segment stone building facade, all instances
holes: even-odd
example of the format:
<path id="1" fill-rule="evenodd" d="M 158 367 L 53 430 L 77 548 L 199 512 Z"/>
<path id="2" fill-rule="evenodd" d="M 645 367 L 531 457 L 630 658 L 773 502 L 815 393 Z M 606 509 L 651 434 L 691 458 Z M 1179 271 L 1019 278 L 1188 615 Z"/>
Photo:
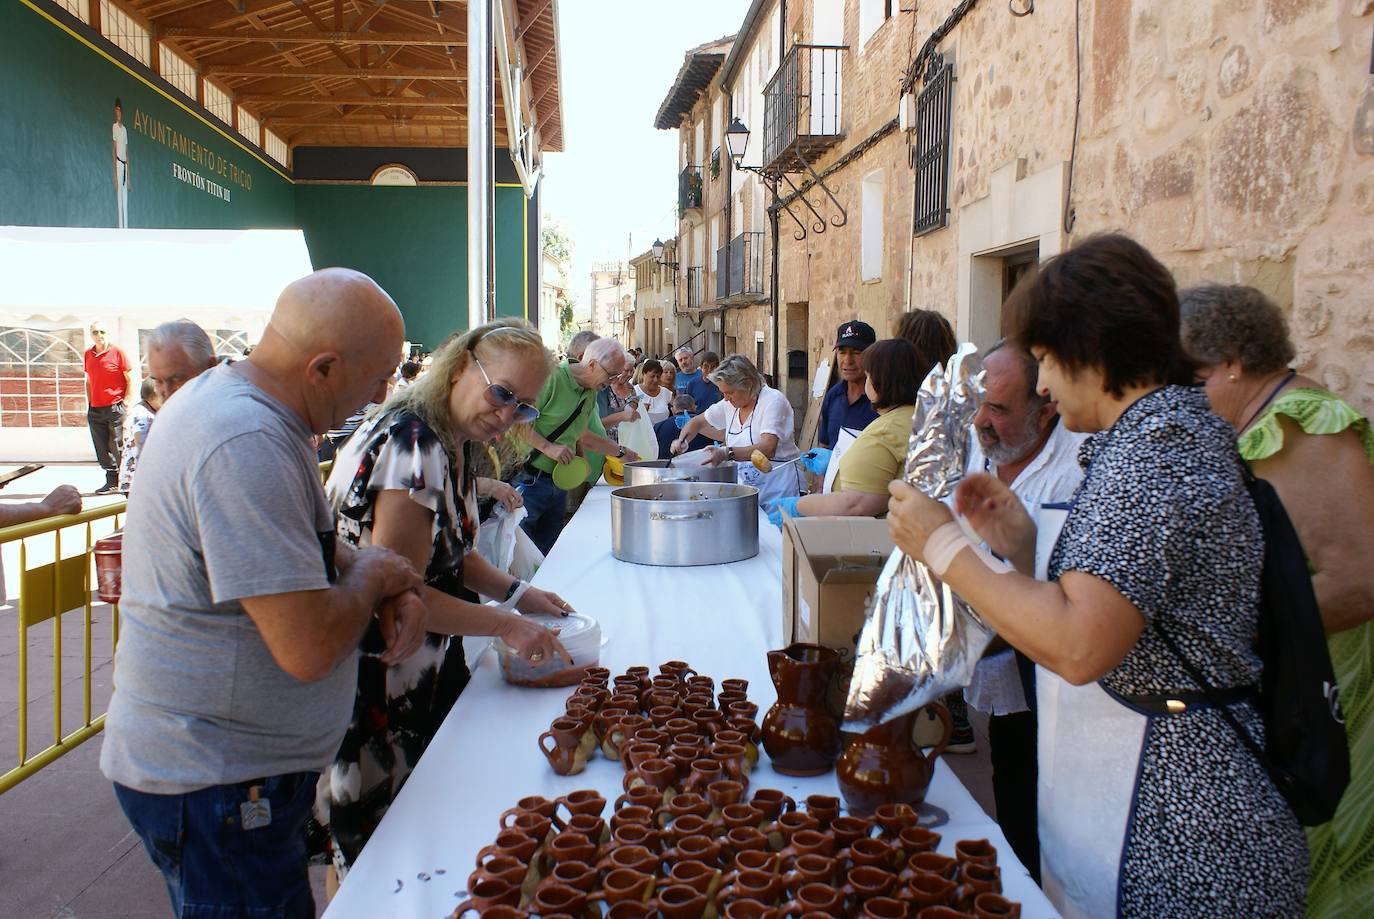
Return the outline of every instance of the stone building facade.
<path id="1" fill-rule="evenodd" d="M 671 354 L 677 340 L 676 289 L 677 271 L 672 266 L 677 260 L 676 239 L 663 242 L 663 253 L 660 261 L 651 249 L 631 259 L 630 264 L 635 276 L 633 340 L 627 343 L 627 347 L 639 347 L 649 356 Z"/>
<path id="2" fill-rule="evenodd" d="M 789 173 L 828 224 L 821 233 L 812 225 L 800 240 L 789 213 L 779 212 L 779 351 L 797 371 L 804 351 L 808 376 L 828 357 L 837 325 L 860 317 L 885 335 L 907 308 L 937 309 L 953 320 L 959 336 L 986 346 L 999 336 L 1002 298 L 1025 268 L 1098 231 L 1125 231 L 1152 249 L 1185 285 L 1205 280 L 1254 284 L 1275 298 L 1290 314 L 1301 367 L 1367 412 L 1374 411 L 1374 288 L 1362 281 L 1374 266 L 1374 160 L 1354 142 L 1356 102 L 1369 81 L 1374 0 L 1098 0 L 1035 4 L 999 2 L 900 4 L 886 0 L 755 0 L 714 80 L 728 99 L 728 117 L 741 116 L 751 130 L 749 165 L 758 165 L 767 104 L 746 86 L 767 85 L 804 45 L 843 46 L 836 142 L 807 158 L 839 205 L 798 171 Z M 724 314 L 730 342 L 752 357 L 751 338 L 763 336 L 763 353 L 771 355 L 771 311 L 766 305 Z M 766 209 L 767 187 L 732 169 L 728 208 L 734 234 Z M 937 112 L 941 80 L 949 81 L 944 118 L 918 130 L 923 112 Z M 813 219 L 784 181 L 780 189 L 793 214 Z"/>
<path id="3" fill-rule="evenodd" d="M 615 337 L 626 347 L 631 346 L 626 333 L 626 320 L 632 317 L 634 288 L 635 284 L 633 269 L 627 262 L 596 262 L 592 266 L 589 303 L 590 313 L 590 329 L 603 337 Z"/>

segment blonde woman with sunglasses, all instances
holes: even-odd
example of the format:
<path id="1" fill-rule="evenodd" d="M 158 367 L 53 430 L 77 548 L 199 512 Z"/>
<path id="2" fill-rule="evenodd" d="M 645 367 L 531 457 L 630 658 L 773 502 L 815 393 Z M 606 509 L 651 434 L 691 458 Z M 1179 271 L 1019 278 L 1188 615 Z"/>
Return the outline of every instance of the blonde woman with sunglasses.
<path id="1" fill-rule="evenodd" d="M 355 545 L 382 545 L 407 558 L 426 578 L 421 592 L 427 633 L 419 650 L 399 664 L 384 654 L 386 639 L 375 621 L 360 643 L 358 688 L 353 718 L 334 763 L 321 777 L 315 816 L 328 830 L 333 868 L 341 881 L 469 678 L 459 636 L 498 636 L 532 663 L 568 655 L 553 633 L 511 611 L 567 615 L 571 606 L 555 594 L 528 585 L 494 568 L 473 550 L 478 526 L 477 484 L 469 453 L 475 443 L 495 440 L 516 424 L 529 424 L 538 417 L 537 400 L 554 363 L 536 331 L 515 319 L 490 323 L 453 338 L 436 353 L 431 371 L 377 409 L 339 450 L 326 490 L 337 515 L 338 537 Z M 504 600 L 501 608 L 479 604 L 475 593 Z"/>

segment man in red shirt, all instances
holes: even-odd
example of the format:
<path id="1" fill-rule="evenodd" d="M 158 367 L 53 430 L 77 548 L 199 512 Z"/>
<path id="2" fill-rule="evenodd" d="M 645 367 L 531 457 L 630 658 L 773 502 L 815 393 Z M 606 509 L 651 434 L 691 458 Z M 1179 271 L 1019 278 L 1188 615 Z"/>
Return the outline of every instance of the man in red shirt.
<path id="1" fill-rule="evenodd" d="M 95 322 L 89 327 L 93 345 L 84 353 L 84 366 L 88 399 L 88 421 L 97 460 L 106 473 L 106 483 L 95 494 L 111 494 L 118 491 L 118 473 L 120 462 L 120 448 L 125 410 L 125 400 L 131 389 L 131 368 L 121 348 L 108 343 L 108 328 L 102 322 Z"/>

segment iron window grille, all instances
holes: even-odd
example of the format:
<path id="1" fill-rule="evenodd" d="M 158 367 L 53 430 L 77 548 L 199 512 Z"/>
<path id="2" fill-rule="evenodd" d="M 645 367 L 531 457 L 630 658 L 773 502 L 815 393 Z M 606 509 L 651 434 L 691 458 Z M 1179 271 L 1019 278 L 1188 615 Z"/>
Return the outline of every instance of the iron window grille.
<path id="1" fill-rule="evenodd" d="M 932 53 L 925 72 L 924 84 L 917 101 L 917 120 L 915 166 L 916 170 L 914 220 L 914 235 L 919 236 L 948 225 L 948 198 L 949 154 L 954 77 L 953 64 L 941 53 Z"/>

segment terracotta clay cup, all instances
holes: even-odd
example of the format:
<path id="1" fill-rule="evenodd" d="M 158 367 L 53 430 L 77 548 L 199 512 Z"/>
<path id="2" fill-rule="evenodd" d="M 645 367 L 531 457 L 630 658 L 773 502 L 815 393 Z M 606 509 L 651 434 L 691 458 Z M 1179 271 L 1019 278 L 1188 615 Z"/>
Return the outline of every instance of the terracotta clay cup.
<path id="1" fill-rule="evenodd" d="M 720 823 L 726 832 L 739 827 L 751 827 L 757 829 L 763 825 L 764 818 L 761 812 L 751 804 L 741 802 L 720 808 Z"/>
<path id="2" fill-rule="evenodd" d="M 599 854 L 599 845 L 581 834 L 564 831 L 553 838 L 545 848 L 545 860 L 544 867 L 546 875 L 557 865 L 568 861 L 588 863 L 595 863 Z"/>
<path id="3" fill-rule="evenodd" d="M 735 858 L 734 865 L 736 871 L 747 870 L 765 871 L 771 873 L 781 875 L 781 860 L 775 852 L 747 850 L 739 853 Z"/>
<path id="4" fill-rule="evenodd" d="M 861 903 L 876 897 L 886 897 L 898 886 L 898 879 L 895 875 L 880 868 L 869 866 L 860 866 L 849 870 L 844 890 L 847 896 Z"/>
<path id="5" fill-rule="evenodd" d="M 769 903 L 776 901 L 784 892 L 784 878 L 780 875 L 769 872 L 750 870 L 742 870 L 735 873 L 731 884 L 720 891 L 720 898 L 725 901 L 737 898 L 747 898 Z"/>
<path id="6" fill-rule="evenodd" d="M 622 746 L 620 753 L 620 761 L 628 773 L 632 774 L 647 761 L 662 758 L 662 749 L 657 745 L 649 741 L 634 740 Z"/>
<path id="7" fill-rule="evenodd" d="M 743 692 L 722 689 L 716 696 L 716 707 L 723 712 L 727 712 L 730 705 L 739 702 L 745 702 L 749 701 Z"/>
<path id="8" fill-rule="evenodd" d="M 515 806 L 504 812 L 499 819 L 500 824 L 503 829 L 509 827 L 512 820 L 521 813 L 533 812 L 551 819 L 556 827 L 562 827 L 561 820 L 556 816 L 557 802 L 538 795 L 534 795 L 520 799 Z"/>
<path id="9" fill-rule="evenodd" d="M 959 885 L 956 896 L 960 908 L 967 909 L 971 907 L 977 896 L 984 894 L 1002 894 L 1002 888 L 999 867 L 986 865 L 980 862 L 968 862 L 960 866 L 957 880 Z"/>
<path id="10" fill-rule="evenodd" d="M 836 843 L 833 834 L 821 832 L 817 830 L 803 829 L 793 833 L 789 845 L 779 852 L 785 864 L 792 862 L 801 855 L 813 854 L 833 857 L 837 855 Z"/>
<path id="11" fill-rule="evenodd" d="M 609 698 L 611 694 L 609 689 L 600 685 L 589 685 L 584 683 L 574 690 L 568 699 L 585 699 L 587 704 L 594 709 L 599 709 Z"/>
<path id="12" fill-rule="evenodd" d="M 834 818 L 839 815 L 840 805 L 839 798 L 833 796 L 814 794 L 807 797 L 805 804 L 807 813 L 815 818 L 821 830 L 827 830 Z"/>
<path id="13" fill-rule="evenodd" d="M 643 686 L 638 678 L 632 675 L 627 674 L 613 677 L 611 684 L 613 694 L 632 692 L 638 699 L 638 694 L 642 691 Z"/>
<path id="14" fill-rule="evenodd" d="M 756 851 L 765 852 L 769 851 L 769 841 L 767 836 L 758 829 L 747 827 L 741 827 L 729 831 L 722 838 L 722 846 L 727 858 L 731 862 L 741 853 L 747 851 Z"/>
<path id="15" fill-rule="evenodd" d="M 596 789 L 579 789 L 558 798 L 555 802 L 558 811 L 566 810 L 569 816 L 583 814 L 598 816 L 604 811 L 607 801 Z M 554 822 L 558 822 L 557 815 Z"/>
<path id="16" fill-rule="evenodd" d="M 951 881 L 956 881 L 960 865 L 956 859 L 934 852 L 922 852 L 908 857 L 907 868 L 914 872 L 921 871 L 929 872 Z"/>
<path id="17" fill-rule="evenodd" d="M 910 873 L 904 870 L 900 878 L 906 885 L 898 896 L 917 910 L 928 907 L 946 905 L 954 901 L 957 889 L 956 883 L 937 874 L 925 871 Z"/>
<path id="18" fill-rule="evenodd" d="M 727 717 L 734 718 L 744 718 L 752 721 L 758 716 L 759 708 L 756 703 L 746 700 L 730 702 L 726 711 Z"/>
<path id="19" fill-rule="evenodd" d="M 612 760 L 618 759 L 621 746 L 633 739 L 636 732 L 651 723 L 645 716 L 630 714 L 608 721 L 606 730 L 603 734 L 601 747 L 603 755 Z"/>
<path id="20" fill-rule="evenodd" d="M 874 811 L 873 816 L 880 829 L 883 836 L 887 838 L 897 837 L 904 829 L 919 825 L 919 816 L 914 807 L 905 803 L 886 803 L 878 806 Z"/>
<path id="21" fill-rule="evenodd" d="M 769 788 L 760 788 L 755 790 L 750 802 L 763 813 L 766 820 L 772 821 L 777 820 L 781 813 L 795 810 L 796 805 L 792 798 L 779 789 Z"/>
<path id="22" fill-rule="evenodd" d="M 611 700 L 594 716 L 592 725 L 594 734 L 600 744 L 604 744 L 606 735 L 612 723 L 617 721 L 626 716 L 637 713 L 637 702 L 632 709 L 628 703 Z"/>
<path id="23" fill-rule="evenodd" d="M 737 731 L 745 735 L 749 743 L 756 746 L 760 743 L 761 735 L 761 729 L 758 723 L 750 719 L 727 717 L 727 726 L 729 730 Z M 753 754 L 757 762 L 757 751 Z"/>
<path id="24" fill-rule="evenodd" d="M 629 868 L 619 868 L 608 872 L 602 882 L 602 894 L 606 903 L 613 905 L 628 902 L 647 903 L 651 901 L 656 885 L 655 875 Z"/>
<path id="25" fill-rule="evenodd" d="M 974 919 L 973 915 L 948 906 L 937 905 L 922 909 L 917 914 L 917 919 Z"/>
<path id="26" fill-rule="evenodd" d="M 703 749 L 699 746 L 676 743 L 672 743 L 662 755 L 676 766 L 678 780 L 675 784 L 679 786 L 685 786 L 686 779 L 690 776 L 692 764 L 703 756 Z"/>
<path id="27" fill-rule="evenodd" d="M 668 661 L 659 666 L 660 674 L 673 677 L 680 684 L 685 685 L 688 678 L 698 676 L 697 672 L 688 664 L 682 661 Z"/>
<path id="28" fill-rule="evenodd" d="M 564 884 L 575 888 L 585 893 L 592 893 L 597 887 L 600 876 L 594 865 L 579 861 L 570 861 L 559 862 L 553 869 L 539 884 L 536 889 L 557 884 Z"/>
<path id="29" fill-rule="evenodd" d="M 643 762 L 632 772 L 626 775 L 624 782 L 625 791 L 639 784 L 648 785 L 657 789 L 661 792 L 665 792 L 677 782 L 677 768 L 671 761 L 661 758 L 654 758 Z"/>
<path id="30" fill-rule="evenodd" d="M 581 834 L 599 845 L 605 842 L 608 836 L 608 827 L 606 821 L 601 817 L 590 814 L 577 814 L 569 818 L 564 832 Z"/>
<path id="31" fill-rule="evenodd" d="M 521 887 L 496 878 L 485 878 L 478 881 L 469 891 L 469 898 L 457 907 L 454 914 L 459 915 L 470 910 L 475 910 L 484 915 L 491 907 L 501 906 L 517 907 L 521 896 Z"/>
<path id="32" fill-rule="evenodd" d="M 727 777 L 735 781 L 746 782 L 750 770 L 747 763 L 746 749 L 743 745 L 722 743 L 718 741 L 711 747 L 710 757 L 721 763 L 723 771 Z"/>
<path id="33" fill-rule="evenodd" d="M 745 789 L 744 785 L 736 780 L 722 778 L 712 782 L 706 786 L 705 791 L 706 796 L 715 811 L 719 811 L 731 805 L 741 803 L 744 797 Z"/>
<path id="34" fill-rule="evenodd" d="M 707 896 L 686 885 L 671 885 L 660 890 L 656 899 L 659 911 L 665 919 L 700 919 L 709 903 Z"/>
<path id="35" fill-rule="evenodd" d="M 671 697 L 666 702 L 663 697 L 664 693 L 654 692 L 650 694 L 652 706 L 648 712 L 648 717 L 657 727 L 662 728 L 669 721 L 678 717 L 679 710 L 676 698 L 672 698 L 673 694 L 665 694 Z"/>
<path id="36" fill-rule="evenodd" d="M 510 856 L 499 856 L 491 858 L 469 876 L 468 885 L 469 889 L 474 888 L 480 880 L 493 878 L 518 887 L 523 883 L 529 871 L 528 865 L 515 858 Z"/>
<path id="37" fill-rule="evenodd" d="M 791 871 L 785 876 L 786 887 L 792 893 L 805 884 L 813 884 L 833 885 L 840 871 L 840 863 L 834 858 L 817 855 L 802 855 L 796 859 Z"/>
<path id="38" fill-rule="evenodd" d="M 651 692 L 654 690 L 660 690 L 672 692 L 680 698 L 682 694 L 683 684 L 681 681 L 670 674 L 661 674 L 652 678 L 650 686 L 646 692 Z"/>
<path id="39" fill-rule="evenodd" d="M 691 692 L 706 693 L 713 693 L 715 688 L 715 683 L 713 678 L 707 675 L 698 675 L 691 676 L 686 679 L 685 683 Z"/>
<path id="40" fill-rule="evenodd" d="M 613 850 L 597 863 L 597 871 L 607 872 L 625 868 L 651 875 L 656 873 L 659 865 L 659 856 L 643 846 L 622 846 Z"/>
<path id="41" fill-rule="evenodd" d="M 959 862 L 964 864 L 976 862 L 990 867 L 996 865 L 997 857 L 996 850 L 987 839 L 979 839 L 975 840 L 960 840 L 955 843 L 955 856 Z"/>
<path id="42" fill-rule="evenodd" d="M 630 712 L 638 714 L 641 709 L 640 690 L 636 681 L 630 680 L 629 683 L 615 687 L 610 698 L 603 708 L 613 706 L 627 708 Z"/>
<path id="43" fill-rule="evenodd" d="M 830 830 L 834 835 L 838 846 L 843 849 L 849 848 L 857 840 L 868 838 L 871 827 L 869 823 L 861 818 L 846 815 L 838 817 L 831 821 Z"/>
<path id="44" fill-rule="evenodd" d="M 815 911 L 834 916 L 843 916 L 845 896 L 843 891 L 827 885 L 810 883 L 801 885 L 795 892 L 796 907 L 805 912 Z"/>
<path id="45" fill-rule="evenodd" d="M 624 824 L 612 831 L 610 839 L 606 847 L 608 852 L 622 846 L 633 845 L 643 846 L 651 851 L 658 851 L 661 847 L 661 833 L 652 827 L 641 824 L 630 823 Z"/>
<path id="46" fill-rule="evenodd" d="M 585 730 L 581 723 L 571 718 L 563 717 L 555 720 L 550 729 L 539 736 L 538 744 L 554 772 L 560 775 L 573 775 L 581 773 L 585 769 L 587 757 L 581 746 Z"/>
<path id="47" fill-rule="evenodd" d="M 496 836 L 494 843 L 481 849 L 476 856 L 476 867 L 481 868 L 490 857 L 510 856 L 525 864 L 529 864 L 531 858 L 541 843 L 516 829 L 509 829 L 503 831 Z"/>
<path id="48" fill-rule="evenodd" d="M 597 711 L 582 701 L 569 702 L 566 707 L 565 716 L 579 723 L 582 727 L 581 750 L 584 756 L 591 756 L 600 744 L 595 729 Z"/>
<path id="49" fill-rule="evenodd" d="M 659 790 L 647 785 L 639 785 L 629 790 L 616 799 L 613 811 L 617 812 L 625 806 L 635 805 L 648 808 L 651 812 L 656 810 L 663 805 L 663 795 Z"/>
<path id="50" fill-rule="evenodd" d="M 706 835 L 684 837 L 675 847 L 665 850 L 662 855 L 663 861 L 668 864 L 686 861 L 699 861 L 712 866 L 720 861 L 723 849 L 723 842 Z"/>
<path id="51" fill-rule="evenodd" d="M 683 782 L 682 786 L 679 790 L 701 793 L 710 785 L 725 778 L 724 771 L 718 762 L 710 758 L 702 757 L 693 762 L 688 776 Z"/>
<path id="52" fill-rule="evenodd" d="M 880 838 L 865 837 L 855 841 L 848 849 L 841 853 L 840 858 L 848 861 L 853 867 L 863 866 L 874 867 L 886 870 L 893 870 L 898 863 L 898 850 L 890 843 Z"/>
<path id="53" fill-rule="evenodd" d="M 745 752 L 745 774 L 751 773 L 758 763 L 759 753 L 758 746 L 752 742 L 747 734 L 728 726 L 717 731 L 713 739 L 716 745 L 734 745 L 743 748 Z"/>
<path id="54" fill-rule="evenodd" d="M 707 700 L 711 698 L 703 694 L 689 694 L 680 701 L 678 708 L 682 717 L 689 720 L 698 712 L 709 709 L 714 707 L 714 703 Z"/>
<path id="55" fill-rule="evenodd" d="M 587 893 L 565 884 L 555 884 L 538 888 L 531 900 L 533 911 L 545 917 L 555 913 L 562 913 L 572 916 L 581 916 L 585 913 L 589 900 Z"/>
<path id="56" fill-rule="evenodd" d="M 686 837 L 699 835 L 712 835 L 712 823 L 699 815 L 687 814 L 676 818 L 664 829 L 665 837 L 670 845 L 675 847 Z"/>
<path id="57" fill-rule="evenodd" d="M 542 843 L 546 840 L 553 826 L 551 819 L 532 812 L 527 812 L 516 817 L 512 823 L 511 827 Z"/>
<path id="58" fill-rule="evenodd" d="M 819 825 L 811 815 L 801 811 L 789 811 L 780 815 L 773 823 L 766 827 L 765 831 L 773 842 L 775 849 L 781 849 L 789 845 L 793 835 L 798 831 L 804 829 L 818 829 Z"/>
<path id="59" fill-rule="evenodd" d="M 640 665 L 636 665 L 627 668 L 625 672 L 626 676 L 635 678 L 639 683 L 642 688 L 650 685 L 650 669 L 646 666 Z"/>
<path id="60" fill-rule="evenodd" d="M 905 858 L 919 852 L 934 851 L 938 846 L 942 838 L 940 834 L 919 826 L 912 826 L 905 829 L 899 834 L 897 842 L 900 850 Z"/>
<path id="61" fill-rule="evenodd" d="M 484 919 L 528 919 L 529 915 L 527 911 L 514 907 L 501 905 L 490 906 L 480 912 Z M 455 916 L 460 915 L 460 913 L 455 912 Z"/>
<path id="62" fill-rule="evenodd" d="M 651 743 L 663 750 L 673 741 L 667 732 L 656 727 L 645 727 L 636 731 L 633 742 Z"/>
<path id="63" fill-rule="evenodd" d="M 746 899 L 736 899 L 725 907 L 722 914 L 726 919 L 781 919 L 785 914 L 782 910 L 756 900 Z"/>
<path id="64" fill-rule="evenodd" d="M 700 736 L 700 727 L 688 717 L 679 716 L 671 718 L 661 727 L 676 743 L 678 737 L 687 735 Z"/>
<path id="65" fill-rule="evenodd" d="M 717 709 L 706 708 L 693 713 L 691 718 L 701 729 L 703 734 L 713 737 L 716 731 L 726 727 L 726 716 Z"/>
<path id="66" fill-rule="evenodd" d="M 688 886 L 712 899 L 716 898 L 721 885 L 721 873 L 715 866 L 699 861 L 682 861 L 674 864 L 669 873 L 666 883 L 670 885 L 677 884 Z"/>
<path id="67" fill-rule="evenodd" d="M 613 813 L 610 819 L 610 825 L 613 832 L 627 824 L 641 824 L 653 830 L 658 828 L 654 818 L 655 809 L 642 805 L 635 805 L 631 804 L 620 808 Z"/>
<path id="68" fill-rule="evenodd" d="M 656 815 L 658 823 L 666 826 L 677 818 L 690 815 L 705 819 L 709 818 L 712 808 L 710 802 L 699 794 L 688 792 L 684 792 L 676 795 L 659 809 Z"/>
<path id="69" fill-rule="evenodd" d="M 739 678 L 729 678 L 721 680 L 720 687 L 723 691 L 736 692 L 743 694 L 747 694 L 749 684 L 748 680 Z"/>
<path id="70" fill-rule="evenodd" d="M 907 905 L 900 900 L 889 897 L 876 897 L 863 903 L 863 908 L 860 915 L 866 919 L 907 919 Z"/>
<path id="71" fill-rule="evenodd" d="M 611 907 L 605 915 L 611 919 L 649 919 L 657 915 L 657 907 L 655 902 L 644 903 L 625 901 Z"/>
<path id="72" fill-rule="evenodd" d="M 974 901 L 974 915 L 980 919 L 1019 919 L 1021 912 L 1021 904 L 1006 899 L 998 894 L 984 893 L 976 897 Z"/>
<path id="73" fill-rule="evenodd" d="M 611 673 L 608 668 L 598 666 L 586 668 L 582 682 L 585 684 L 589 682 L 604 684 L 610 680 Z"/>

